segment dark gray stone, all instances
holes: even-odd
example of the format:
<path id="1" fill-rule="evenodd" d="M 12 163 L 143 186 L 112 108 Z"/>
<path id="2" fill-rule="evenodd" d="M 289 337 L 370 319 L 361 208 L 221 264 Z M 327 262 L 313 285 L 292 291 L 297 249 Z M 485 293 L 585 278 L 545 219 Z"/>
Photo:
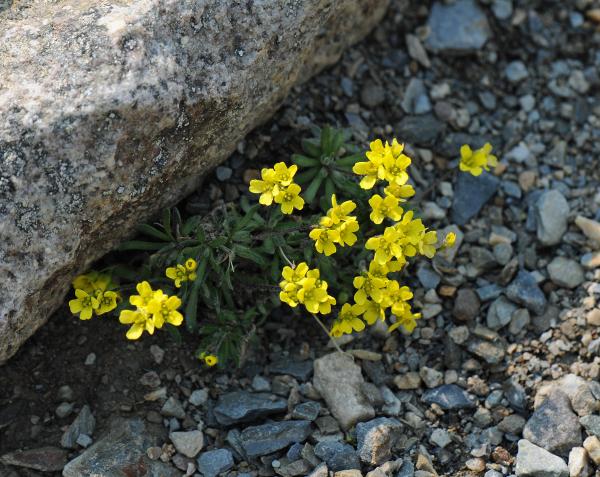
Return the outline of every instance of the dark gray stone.
<path id="1" fill-rule="evenodd" d="M 542 315 L 546 309 L 547 301 L 545 295 L 539 287 L 533 275 L 522 269 L 506 289 L 506 296 L 515 303 L 522 305 L 529 309 L 538 315 Z"/>
<path id="2" fill-rule="evenodd" d="M 442 409 L 449 410 L 453 410 L 474 408 L 476 406 L 475 402 L 471 399 L 465 390 L 454 384 L 447 384 L 429 390 L 423 393 L 421 400 L 428 404 L 438 404 Z"/>
<path id="3" fill-rule="evenodd" d="M 481 209 L 495 194 L 498 189 L 500 182 L 498 178 L 489 173 L 485 172 L 477 177 L 473 176 L 469 173 L 459 172 L 454 191 L 454 198 L 452 206 L 452 221 L 459 225 L 464 225 L 472 218 L 478 214 Z"/>
<path id="4" fill-rule="evenodd" d="M 88 405 L 84 405 L 80 412 L 76 418 L 64 433 L 61 439 L 61 446 L 63 447 L 72 449 L 76 447 L 77 440 L 81 434 L 92 436 L 95 428 L 95 419 Z"/>
<path id="5" fill-rule="evenodd" d="M 314 421 L 319 415 L 321 407 L 319 403 L 314 401 L 310 401 L 302 403 L 296 405 L 292 412 L 292 418 L 295 419 Z"/>
<path id="6" fill-rule="evenodd" d="M 276 414 L 285 413 L 287 410 L 287 400 L 267 393 L 251 393 L 244 391 L 237 391 L 220 396 L 214 410 L 214 415 L 219 424 L 226 426 L 251 422 Z"/>
<path id="7" fill-rule="evenodd" d="M 581 446 L 582 442 L 581 427 L 577 416 L 572 409 L 569 397 L 559 389 L 555 389 L 535 411 L 529 419 L 523 431 L 523 437 L 532 443 L 554 453 L 565 455 L 574 447 Z"/>
<path id="8" fill-rule="evenodd" d="M 63 477 L 80 477 L 84 475 L 93 475 L 99 477 L 111 477 L 129 475 L 137 469 L 144 468 L 144 477 L 178 477 L 182 474 L 163 462 L 151 460 L 146 454 L 147 448 L 164 444 L 164 429 L 159 426 L 146 425 L 142 419 L 116 419 L 111 424 L 108 432 L 99 440 L 80 455 L 68 463 L 63 469 Z"/>
<path id="9" fill-rule="evenodd" d="M 432 50 L 440 52 L 449 52 L 470 53 L 481 49 L 492 34 L 485 14 L 474 0 L 459 0 L 448 5 L 439 2 L 434 3 L 429 16 L 428 23 L 431 32 L 425 44 Z"/>
<path id="10" fill-rule="evenodd" d="M 403 461 L 401 466 L 398 472 L 395 477 L 414 477 L 415 473 L 414 465 L 409 459 Z"/>
<path id="11" fill-rule="evenodd" d="M 360 469 L 360 461 L 354 449 L 351 445 L 337 441 L 322 441 L 317 444 L 314 449 L 315 455 L 326 463 L 329 469 L 334 472 L 352 469 Z"/>
<path id="12" fill-rule="evenodd" d="M 234 466 L 233 454 L 228 449 L 218 449 L 216 450 L 208 451 L 201 454 L 197 459 L 198 471 L 205 477 L 216 477 L 220 474 L 229 470 Z"/>
<path id="13" fill-rule="evenodd" d="M 361 460 L 367 464 L 372 465 L 380 465 L 390 460 L 392 456 L 391 451 L 400 436 L 400 432 L 402 427 L 399 421 L 384 417 L 380 417 L 367 422 L 357 424 L 356 431 L 358 443 L 357 448 L 357 452 Z"/>
<path id="14" fill-rule="evenodd" d="M 311 433 L 311 421 L 285 421 L 265 424 L 260 426 L 249 427 L 243 430 L 240 436 L 241 444 L 246 455 L 251 458 L 269 454 L 285 448 L 294 443 L 300 443 L 305 441 Z"/>
<path id="15" fill-rule="evenodd" d="M 444 128 L 443 124 L 439 121 L 431 114 L 424 114 L 426 115 L 408 116 L 404 117 L 397 126 L 398 136 L 403 138 L 406 142 L 420 146 L 431 146 L 442 132 Z"/>
<path id="16" fill-rule="evenodd" d="M 269 369 L 272 374 L 279 374 L 290 375 L 299 380 L 300 381 L 307 381 L 313 373 L 313 364 L 312 360 L 301 361 L 283 360 L 270 364 Z"/>
<path id="17" fill-rule="evenodd" d="M 600 438 L 600 416 L 596 415 L 587 415 L 580 418 L 580 422 L 584 427 L 589 434 Z"/>

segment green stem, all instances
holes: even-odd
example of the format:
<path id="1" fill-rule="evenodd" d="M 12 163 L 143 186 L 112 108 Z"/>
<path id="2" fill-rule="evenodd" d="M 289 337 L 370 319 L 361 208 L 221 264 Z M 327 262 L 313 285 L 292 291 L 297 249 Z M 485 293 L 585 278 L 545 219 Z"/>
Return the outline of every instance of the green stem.
<path id="1" fill-rule="evenodd" d="M 338 352 L 345 354 L 346 354 L 339 346 L 335 339 L 331 336 L 329 332 L 325 326 L 317 316 L 313 313 L 311 313 L 311 314 L 323 330 L 334 345 Z"/>

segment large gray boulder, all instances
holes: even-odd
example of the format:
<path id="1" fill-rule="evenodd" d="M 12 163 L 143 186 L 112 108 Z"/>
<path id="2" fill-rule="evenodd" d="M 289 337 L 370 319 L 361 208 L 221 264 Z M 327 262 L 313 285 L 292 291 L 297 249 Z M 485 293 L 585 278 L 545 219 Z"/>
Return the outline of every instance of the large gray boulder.
<path id="1" fill-rule="evenodd" d="M 202 175 L 229 155 L 241 138 L 273 113 L 291 88 L 338 59 L 345 47 L 361 39 L 382 17 L 390 0 L 328 0 L 232 2 L 228 0 L 132 0 L 128 1 L 64 0 L 57 2 L 19 2 L 0 13 L 0 364 L 10 357 L 62 302 L 72 277 L 131 233 L 135 225 L 198 188 Z"/>

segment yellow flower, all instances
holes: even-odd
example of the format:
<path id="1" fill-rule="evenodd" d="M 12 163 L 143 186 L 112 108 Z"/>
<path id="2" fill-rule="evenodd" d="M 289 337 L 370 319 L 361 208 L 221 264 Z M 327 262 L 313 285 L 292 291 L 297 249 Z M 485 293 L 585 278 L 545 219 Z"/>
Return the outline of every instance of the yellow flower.
<path id="1" fill-rule="evenodd" d="M 148 305 L 147 308 L 148 313 L 152 314 L 154 320 L 154 324 L 157 328 L 161 328 L 165 322 L 178 327 L 183 321 L 183 315 L 176 310 L 181 306 L 181 299 L 176 296 L 172 296 L 162 295 L 151 300 Z"/>
<path id="2" fill-rule="evenodd" d="M 86 274 L 77 276 L 72 283 L 74 289 L 80 289 L 90 294 L 96 292 L 96 290 L 105 291 L 109 287 L 111 280 L 110 275 L 106 274 L 102 274 L 98 272 L 93 271 Z"/>
<path id="3" fill-rule="evenodd" d="M 76 299 L 69 300 L 69 306 L 71 313 L 75 315 L 79 313 L 79 318 L 82 320 L 89 320 L 92 316 L 95 310 L 97 310 L 100 305 L 96 297 L 81 289 L 76 289 L 75 292 Z"/>
<path id="4" fill-rule="evenodd" d="M 397 230 L 393 227 L 386 227 L 383 235 L 372 237 L 368 239 L 365 245 L 366 249 L 375 251 L 375 256 L 374 260 L 380 265 L 383 265 L 390 261 L 392 258 L 403 259 L 403 253 L 402 248 L 398 242 L 401 236 Z"/>
<path id="5" fill-rule="evenodd" d="M 465 145 L 461 146 L 460 151 L 461 158 L 460 159 L 459 167 L 461 171 L 468 172 L 474 176 L 479 176 L 484 170 L 489 171 L 490 166 L 495 167 L 498 163 L 497 157 L 491 154 L 492 148 L 491 143 L 487 143 L 481 148 L 473 152 L 469 145 Z"/>
<path id="6" fill-rule="evenodd" d="M 372 300 L 366 300 L 363 304 L 364 312 L 363 310 L 362 318 L 371 326 L 378 320 L 385 321 L 385 313 L 386 307 L 382 303 L 378 303 Z"/>
<path id="7" fill-rule="evenodd" d="M 453 232 L 449 232 L 444 239 L 443 243 L 442 244 L 442 248 L 450 248 L 454 246 L 456 239 L 456 234 Z"/>
<path id="8" fill-rule="evenodd" d="M 330 256 L 336 252 L 336 248 L 335 243 L 340 240 L 340 235 L 339 231 L 331 229 L 323 228 L 315 228 L 309 233 L 309 237 L 315 241 L 315 246 L 316 250 L 320 253 L 324 253 L 326 256 Z"/>
<path id="9" fill-rule="evenodd" d="M 373 260 L 369 264 L 369 274 L 376 278 L 382 279 L 387 283 L 387 274 L 399 271 L 402 269 L 406 262 L 404 259 L 402 262 L 396 260 L 394 261 L 390 261 L 384 264 L 379 264 Z"/>
<path id="10" fill-rule="evenodd" d="M 360 187 L 364 189 L 370 189 L 374 186 L 378 179 L 379 174 L 379 170 L 382 165 L 386 149 L 382 142 L 382 141 L 378 139 L 370 143 L 370 151 L 365 152 L 368 161 L 362 162 L 357 162 L 352 169 L 355 174 L 364 176 L 360 182 Z"/>
<path id="11" fill-rule="evenodd" d="M 415 191 L 412 185 L 408 184 L 400 185 L 393 183 L 384 188 L 384 193 L 387 195 L 391 195 L 397 198 L 401 202 L 405 202 L 407 198 L 411 197 L 415 195 Z"/>
<path id="12" fill-rule="evenodd" d="M 395 314 L 396 318 L 396 322 L 389 327 L 388 330 L 390 333 L 399 327 L 402 327 L 406 332 L 411 333 L 415 329 L 416 325 L 416 321 L 422 317 L 420 313 L 413 314 L 410 305 L 407 305 L 399 315 Z"/>
<path id="13" fill-rule="evenodd" d="M 274 169 L 263 168 L 261 171 L 261 176 L 262 180 L 255 179 L 250 181 L 249 191 L 252 193 L 260 194 L 259 203 L 263 205 L 268 206 L 272 204 L 275 196 L 278 192 L 277 174 Z"/>
<path id="14" fill-rule="evenodd" d="M 214 355 L 210 354 L 204 357 L 204 362 L 210 367 L 212 367 L 218 364 L 218 357 Z"/>
<path id="15" fill-rule="evenodd" d="M 118 293 L 111 291 L 104 291 L 106 292 L 101 292 L 97 295 L 97 299 L 99 304 L 98 308 L 96 310 L 96 315 L 101 315 L 111 311 L 117 307 L 117 303 Z"/>
<path id="16" fill-rule="evenodd" d="M 409 176 L 406 170 L 411 164 L 411 159 L 407 156 L 401 153 L 403 149 L 403 145 L 395 144 L 396 149 L 392 146 L 391 151 L 384 156 L 383 163 L 383 168 L 379 168 L 379 178 L 387 180 L 391 184 L 396 184 L 400 186 L 404 185 L 408 180 Z"/>
<path id="17" fill-rule="evenodd" d="M 297 297 L 299 302 L 303 304 L 310 313 L 318 313 L 320 309 L 321 304 L 329 301 L 329 297 L 326 291 L 321 287 L 316 286 L 317 278 L 307 278 L 303 280 L 302 285 L 298 291 Z"/>
<path id="18" fill-rule="evenodd" d="M 337 318 L 332 325 L 331 336 L 338 337 L 344 334 L 350 334 L 354 331 L 361 332 L 365 327 L 365 323 L 358 317 L 363 313 L 364 308 L 356 304 L 352 305 L 345 303 L 342 307 Z"/>
<path id="19" fill-rule="evenodd" d="M 385 218 L 389 218 L 394 221 L 398 221 L 402 217 L 403 209 L 398 205 L 399 203 L 398 198 L 392 195 L 386 195 L 384 199 L 380 195 L 376 194 L 369 199 L 369 203 L 372 209 L 370 216 L 370 219 L 376 224 L 381 224 Z"/>
<path id="20" fill-rule="evenodd" d="M 319 306 L 319 313 L 325 315 L 331 313 L 331 307 L 337 303 L 335 298 L 331 296 L 328 295 L 326 301 L 320 303 Z"/>
<path id="21" fill-rule="evenodd" d="M 187 281 L 194 281 L 197 276 L 196 272 L 197 266 L 197 262 L 191 258 L 185 261 L 185 265 L 178 264 L 174 267 L 170 267 L 166 269 L 165 273 L 167 277 L 173 280 L 175 285 L 177 288 L 181 287 L 181 283 Z"/>
<path id="22" fill-rule="evenodd" d="M 407 211 L 402 218 L 402 220 L 396 223 L 393 228 L 398 235 L 398 242 L 401 246 L 403 256 L 412 257 L 416 255 L 422 236 L 425 232 L 425 227 L 422 223 L 421 219 L 413 219 L 413 211 Z"/>
<path id="23" fill-rule="evenodd" d="M 139 308 L 135 310 L 122 310 L 119 316 L 120 323 L 125 324 L 130 324 L 132 325 L 126 333 L 126 337 L 131 340 L 139 339 L 145 329 L 149 334 L 153 334 L 155 329 L 153 317 L 143 309 Z"/>
<path id="24" fill-rule="evenodd" d="M 302 211 L 304 204 L 304 200 L 298 195 L 301 191 L 301 187 L 294 183 L 290 183 L 287 187 L 279 188 L 279 192 L 277 194 L 274 199 L 276 203 L 281 204 L 281 210 L 283 214 L 291 214 L 295 208 Z"/>
<path id="25" fill-rule="evenodd" d="M 383 304 L 387 307 L 391 307 L 391 312 L 397 316 L 403 314 L 406 306 L 411 306 L 406 302 L 411 299 L 412 299 L 413 295 L 412 291 L 406 286 L 402 286 L 395 280 L 390 280 L 387 285 L 384 294 Z"/>
<path id="26" fill-rule="evenodd" d="M 342 203 L 338 205 L 336 195 L 333 193 L 331 199 L 332 203 L 332 207 L 328 210 L 327 215 L 331 222 L 331 224 L 338 224 L 342 221 L 354 219 L 356 218 L 347 216 L 355 209 L 357 205 L 353 201 L 349 200 Z"/>
<path id="27" fill-rule="evenodd" d="M 136 289 L 139 295 L 133 295 L 129 297 L 130 304 L 140 308 L 145 308 L 153 297 L 156 292 L 153 291 L 150 284 L 146 281 L 137 284 Z M 162 291 L 158 290 L 156 291 L 161 293 L 162 295 Z"/>
<path id="28" fill-rule="evenodd" d="M 433 258 L 437 250 L 435 246 L 438 240 L 436 231 L 428 231 L 423 234 L 419 243 L 419 253 L 429 258 Z"/>
<path id="29" fill-rule="evenodd" d="M 353 278 L 353 285 L 357 290 L 354 296 L 354 299 L 357 304 L 362 305 L 370 298 L 379 303 L 383 297 L 383 293 L 382 289 L 386 286 L 386 279 L 376 277 L 365 271 L 364 273 Z"/>
<path id="30" fill-rule="evenodd" d="M 339 235 L 338 243 L 342 246 L 346 245 L 351 246 L 358 240 L 355 234 L 359 229 L 359 224 L 353 216 L 352 219 L 354 220 L 347 220 L 337 225 L 336 228 Z"/>
<path id="31" fill-rule="evenodd" d="M 285 187 L 289 186 L 292 182 L 294 176 L 297 171 L 298 167 L 297 165 L 292 165 L 288 168 L 284 162 L 280 162 L 274 165 L 275 179 L 279 188 Z"/>

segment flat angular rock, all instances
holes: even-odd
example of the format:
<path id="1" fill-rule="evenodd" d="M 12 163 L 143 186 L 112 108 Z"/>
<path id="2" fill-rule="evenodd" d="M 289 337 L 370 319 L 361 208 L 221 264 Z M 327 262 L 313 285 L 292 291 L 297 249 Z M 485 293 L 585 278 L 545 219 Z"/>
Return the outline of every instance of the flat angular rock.
<path id="1" fill-rule="evenodd" d="M 467 409 L 476 407 L 475 403 L 463 389 L 454 384 L 447 384 L 427 391 L 422 395 L 421 400 L 428 404 L 438 404 L 442 409 L 449 410 Z"/>
<path id="2" fill-rule="evenodd" d="M 84 405 L 77 417 L 64 433 L 61 439 L 61 446 L 67 448 L 75 448 L 78 439 L 80 435 L 92 436 L 95 428 L 95 419 L 88 405 Z"/>
<path id="3" fill-rule="evenodd" d="M 194 431 L 178 432 L 174 432 L 170 433 L 169 437 L 177 451 L 187 457 L 192 458 L 196 456 L 204 446 L 204 437 L 202 432 L 198 430 L 192 430 Z"/>
<path id="4" fill-rule="evenodd" d="M 234 2 L 227 0 L 162 1 L 158 0 L 105 1 L 101 2 L 28 2 L 28 8 L 3 10 L 0 14 L 0 242 L 0 363 L 8 359 L 63 301 L 72 278 L 132 233 L 136 225 L 197 189 L 204 174 L 228 157 L 245 134 L 273 114 L 292 87 L 339 59 L 344 48 L 365 36 L 384 14 L 390 0 L 307 0 L 300 2 Z"/>
<path id="5" fill-rule="evenodd" d="M 228 426 L 243 423 L 252 422 L 276 414 L 285 413 L 287 410 L 287 400 L 268 393 L 251 393 L 244 391 L 237 391 L 220 396 L 214 411 L 215 418 L 222 425 Z"/>
<path id="6" fill-rule="evenodd" d="M 582 442 L 581 427 L 577 415 L 573 412 L 568 395 L 557 389 L 552 392 L 541 405 L 537 408 L 529 419 L 523 431 L 523 437 L 532 443 L 554 453 L 567 455 L 573 447 L 581 446 Z"/>
<path id="7" fill-rule="evenodd" d="M 465 225 L 472 218 L 478 214 L 481 209 L 495 194 L 498 189 L 500 183 L 499 179 L 489 173 L 485 172 L 476 178 L 469 173 L 459 172 L 454 191 L 454 198 L 452 206 L 452 221 L 458 225 Z"/>
<path id="8" fill-rule="evenodd" d="M 485 14 L 474 0 L 459 0 L 448 5 L 438 2 L 434 3 L 429 16 L 428 23 L 431 32 L 425 43 L 433 51 L 444 52 L 469 53 L 481 49 L 491 35 L 491 31 Z"/>
<path id="9" fill-rule="evenodd" d="M 516 473 L 517 477 L 569 477 L 569 470 L 564 460 L 540 447 L 539 447 L 524 439 L 518 442 L 518 453 L 516 459 Z"/>
<path id="10" fill-rule="evenodd" d="M 243 430 L 240 436 L 242 448 L 249 459 L 272 453 L 285 448 L 294 443 L 302 443 L 307 439 L 311 432 L 311 425 L 310 421 L 285 421 L 265 424 L 260 426 L 249 427 Z"/>
<path id="11" fill-rule="evenodd" d="M 108 431 L 105 435 L 80 455 L 68 463 L 63 469 L 63 477 L 80 477 L 84 475 L 92 475 L 96 477 L 120 477 L 128 475 L 138 475 L 143 471 L 143 475 L 149 477 L 179 477 L 182 473 L 159 460 L 152 460 L 147 456 L 146 451 L 149 447 L 159 446 L 164 443 L 164 431 L 162 427 L 146 425 L 142 419 L 117 419 L 112 422 Z"/>
<path id="12" fill-rule="evenodd" d="M 0 462 L 4 464 L 18 467 L 22 467 L 46 472 L 61 471 L 67 462 L 67 451 L 49 446 L 35 449 L 21 450 L 8 453 L 0 457 Z"/>
<path id="13" fill-rule="evenodd" d="M 543 292 L 539 287 L 532 274 L 524 270 L 521 270 L 506 289 L 506 295 L 511 301 L 524 306 L 538 315 L 543 314 L 546 308 L 547 300 Z"/>
<path id="14" fill-rule="evenodd" d="M 314 362 L 314 385 L 325 401 L 333 415 L 344 429 L 349 429 L 358 422 L 371 419 L 376 415 L 373 407 L 362 393 L 361 386 L 364 382 L 360 367 L 356 364 L 350 356 L 338 352 L 321 357 Z"/>
<path id="15" fill-rule="evenodd" d="M 198 465 L 198 469 L 204 477 L 216 477 L 220 474 L 229 470 L 234 466 L 234 462 L 232 452 L 226 449 L 218 449 L 202 453 L 197 460 Z"/>
<path id="16" fill-rule="evenodd" d="M 330 470 L 335 472 L 344 470 L 355 469 L 360 469 L 360 462 L 355 450 L 351 445 L 337 441 L 321 441 L 315 446 L 314 451 L 316 456 L 325 462 Z"/>
<path id="17" fill-rule="evenodd" d="M 312 360 L 298 361 L 285 360 L 272 363 L 269 367 L 270 372 L 274 374 L 281 374 L 290 375 L 301 381 L 307 381 L 313 372 L 313 364 Z"/>

